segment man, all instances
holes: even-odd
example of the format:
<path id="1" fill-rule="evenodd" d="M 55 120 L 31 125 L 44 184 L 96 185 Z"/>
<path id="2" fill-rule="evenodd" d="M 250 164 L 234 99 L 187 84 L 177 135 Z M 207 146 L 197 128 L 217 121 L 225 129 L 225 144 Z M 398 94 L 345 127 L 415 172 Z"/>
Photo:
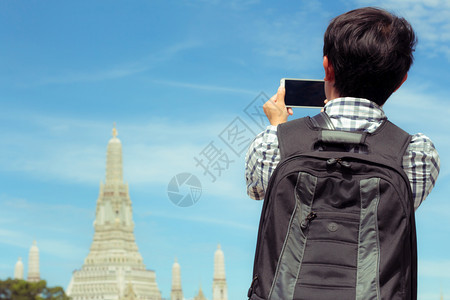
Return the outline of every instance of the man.
<path id="1" fill-rule="evenodd" d="M 413 61 L 413 53 L 416 42 L 416 37 L 410 24 L 404 19 L 393 15 L 383 10 L 372 8 L 363 8 L 348 12 L 333 19 L 325 33 L 323 52 L 323 65 L 325 73 L 325 93 L 327 98 L 324 110 L 337 130 L 366 132 L 372 133 L 387 119 L 382 109 L 383 105 L 389 97 L 394 92 L 406 81 L 408 72 Z M 263 199 L 272 173 L 280 161 L 280 153 L 277 135 L 277 125 L 286 122 L 289 115 L 293 114 L 292 109 L 286 107 L 284 102 L 285 90 L 281 86 L 275 95 L 266 102 L 263 109 L 271 125 L 258 135 L 250 146 L 246 156 L 246 170 L 247 192 L 250 197 L 257 200 Z M 413 135 L 410 143 L 403 157 L 402 167 L 409 178 L 416 210 L 434 187 L 439 171 L 439 156 L 431 140 L 425 135 L 419 133 Z M 356 147 L 353 152 L 359 152 Z"/>

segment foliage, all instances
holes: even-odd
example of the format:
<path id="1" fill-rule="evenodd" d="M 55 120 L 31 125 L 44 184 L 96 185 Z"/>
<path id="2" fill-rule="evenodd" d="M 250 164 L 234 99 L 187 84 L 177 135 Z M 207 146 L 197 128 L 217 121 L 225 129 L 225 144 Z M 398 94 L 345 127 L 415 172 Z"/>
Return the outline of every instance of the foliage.
<path id="1" fill-rule="evenodd" d="M 9 278 L 3 281 L 0 280 L 0 299 L 23 300 L 65 300 L 69 300 L 70 298 L 66 296 L 64 290 L 60 287 L 47 287 L 47 284 L 45 280 L 42 280 L 38 282 L 28 282 L 24 280 L 14 280 Z"/>

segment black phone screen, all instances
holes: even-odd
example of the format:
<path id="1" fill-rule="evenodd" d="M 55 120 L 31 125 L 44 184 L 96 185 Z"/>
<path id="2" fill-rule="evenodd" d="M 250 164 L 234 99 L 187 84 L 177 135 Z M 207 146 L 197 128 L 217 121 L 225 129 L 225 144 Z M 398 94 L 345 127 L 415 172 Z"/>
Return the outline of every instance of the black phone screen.
<path id="1" fill-rule="evenodd" d="M 287 107 L 324 107 L 324 101 L 326 98 L 324 90 L 324 81 L 288 79 L 285 79 L 285 88 L 286 92 L 285 99 L 285 103 Z"/>

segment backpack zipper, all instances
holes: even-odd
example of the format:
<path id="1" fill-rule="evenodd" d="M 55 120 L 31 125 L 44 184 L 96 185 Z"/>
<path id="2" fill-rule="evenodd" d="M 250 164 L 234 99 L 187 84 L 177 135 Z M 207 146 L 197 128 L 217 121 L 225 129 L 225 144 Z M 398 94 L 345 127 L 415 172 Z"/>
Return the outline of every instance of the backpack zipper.
<path id="1" fill-rule="evenodd" d="M 335 166 L 337 164 L 341 165 L 343 168 L 350 169 L 351 167 L 351 163 L 347 161 L 342 159 L 343 158 L 329 158 L 326 163 L 327 163 L 328 166 Z"/>
<path id="2" fill-rule="evenodd" d="M 301 154 L 297 155 L 294 155 L 286 158 L 279 163 L 273 172 L 266 188 L 266 191 L 271 191 L 272 186 L 276 184 L 277 184 L 274 179 L 276 178 L 276 174 L 278 173 L 282 166 L 293 160 L 297 159 L 301 157 L 305 157 L 316 158 L 321 159 L 325 161 L 327 160 L 327 158 L 312 156 L 314 155 L 306 155 Z M 260 221 L 265 219 L 265 215 L 261 214 L 259 227 L 258 230 L 257 242 L 255 254 L 255 261 L 259 258 L 260 246 L 260 242 L 259 235 L 262 234 L 262 230 L 264 227 L 264 221 Z M 270 192 L 265 194 L 263 206 L 262 211 L 263 213 L 266 209 L 266 206 L 270 203 L 266 200 L 270 198 Z M 256 272 L 256 263 L 254 266 L 254 275 Z"/>
<path id="3" fill-rule="evenodd" d="M 306 217 L 301 223 L 301 227 L 302 229 L 306 229 L 308 228 L 311 221 L 317 217 L 317 214 L 313 211 L 309 213 Z"/>

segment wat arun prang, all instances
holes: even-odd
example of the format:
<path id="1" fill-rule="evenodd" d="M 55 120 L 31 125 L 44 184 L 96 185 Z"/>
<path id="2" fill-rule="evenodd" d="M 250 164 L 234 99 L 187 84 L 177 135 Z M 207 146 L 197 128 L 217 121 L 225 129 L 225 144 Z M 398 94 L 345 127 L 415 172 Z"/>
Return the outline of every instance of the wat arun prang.
<path id="1" fill-rule="evenodd" d="M 132 204 L 129 196 L 128 185 L 123 182 L 122 146 L 120 141 L 117 137 L 117 132 L 114 127 L 113 136 L 107 145 L 106 176 L 105 184 L 100 183 L 100 190 L 96 210 L 96 218 L 94 224 L 95 231 L 93 241 L 88 255 L 85 259 L 81 269 L 75 270 L 66 293 L 74 300 L 83 300 L 96 299 L 115 300 L 129 298 L 131 291 L 137 299 L 154 300 L 161 300 L 161 293 L 157 285 L 155 272 L 146 268 L 135 241 L 132 211 Z"/>
<path id="2" fill-rule="evenodd" d="M 129 196 L 128 185 L 123 182 L 122 149 L 121 141 L 117 138 L 117 130 L 113 128 L 113 136 L 108 143 L 106 163 L 106 177 L 105 184 L 101 183 L 94 224 L 95 233 L 90 251 L 81 269 L 75 270 L 66 292 L 74 300 L 94 300 L 98 299 L 111 300 L 139 299 L 152 300 L 161 300 L 161 293 L 157 285 L 155 272 L 146 268 L 135 241 L 134 232 L 134 225 L 132 213 L 132 204 Z M 224 255 L 219 244 L 214 257 L 213 300 L 228 300 Z M 171 300 L 179 300 L 184 299 L 181 284 L 180 266 L 176 261 L 174 264 L 171 296 Z M 201 286 L 194 300 L 205 300 Z"/>

